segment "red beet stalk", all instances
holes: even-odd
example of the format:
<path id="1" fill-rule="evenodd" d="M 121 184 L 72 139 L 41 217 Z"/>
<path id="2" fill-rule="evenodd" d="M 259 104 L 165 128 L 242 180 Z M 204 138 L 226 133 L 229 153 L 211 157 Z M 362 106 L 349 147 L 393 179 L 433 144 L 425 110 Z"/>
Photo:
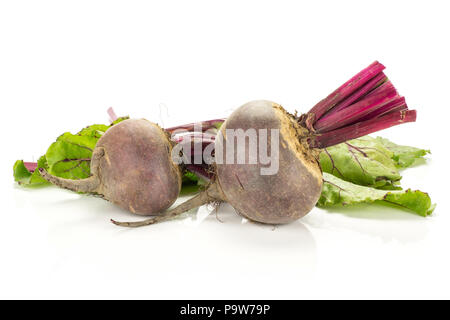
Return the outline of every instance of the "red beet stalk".
<path id="1" fill-rule="evenodd" d="M 395 88 L 382 71 L 385 66 L 375 62 L 356 75 L 311 109 L 306 115 L 301 117 L 299 121 L 310 129 L 314 135 L 308 139 L 312 148 L 324 148 L 334 145 L 403 123 L 416 121 L 416 110 L 408 110 L 405 98 L 400 96 Z"/>
<path id="2" fill-rule="evenodd" d="M 397 95 L 396 89 L 391 86 L 382 91 L 377 94 L 367 97 L 355 103 L 340 111 L 320 119 L 314 124 L 315 131 L 320 133 L 327 132 L 344 126 L 353 123 L 374 111 L 380 108 L 384 105 L 396 99 Z"/>
<path id="3" fill-rule="evenodd" d="M 368 67 L 357 74 L 349 80 L 342 85 L 332 93 L 318 103 L 311 109 L 309 113 L 315 115 L 315 119 L 319 119 L 327 112 L 333 108 L 339 103 L 354 93 L 365 84 L 372 79 L 382 72 L 385 67 L 377 61 L 376 61 Z"/>
<path id="4" fill-rule="evenodd" d="M 28 171 L 32 173 L 36 170 L 37 166 L 37 162 L 24 162 L 24 165 Z"/>
<path id="5" fill-rule="evenodd" d="M 118 117 L 115 112 L 113 108 L 111 107 L 110 106 L 107 110 L 107 113 L 109 117 L 109 119 L 111 123 L 117 120 L 118 118 Z"/>
<path id="6" fill-rule="evenodd" d="M 362 97 L 366 95 L 370 92 L 372 93 L 377 87 L 387 81 L 386 75 L 382 72 L 376 76 L 360 88 L 358 89 L 352 94 L 345 99 L 340 102 L 331 110 L 325 114 L 322 118 L 326 117 L 346 108 L 351 105 Z"/>
<path id="7" fill-rule="evenodd" d="M 197 127 L 200 127 L 202 132 L 204 132 L 210 129 L 216 129 L 226 120 L 224 119 L 214 119 L 210 120 L 202 121 L 201 122 L 182 125 L 168 128 L 165 128 L 166 132 L 173 133 L 177 131 L 182 131 L 197 132 Z"/>
<path id="8" fill-rule="evenodd" d="M 332 131 L 317 135 L 309 140 L 309 144 L 314 148 L 325 148 L 331 146 L 372 133 L 400 124 L 410 122 L 414 122 L 416 119 L 416 110 L 404 110 L 390 113 L 383 116 L 360 122 Z"/>

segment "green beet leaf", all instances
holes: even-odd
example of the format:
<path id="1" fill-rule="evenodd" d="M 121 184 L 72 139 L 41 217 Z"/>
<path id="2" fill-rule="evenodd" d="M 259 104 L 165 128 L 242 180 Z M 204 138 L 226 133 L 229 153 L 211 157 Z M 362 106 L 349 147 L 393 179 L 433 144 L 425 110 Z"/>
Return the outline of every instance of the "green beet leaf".
<path id="1" fill-rule="evenodd" d="M 90 162 L 93 150 L 91 147 L 94 138 L 85 136 L 76 136 L 66 133 L 64 135 L 59 137 L 57 141 L 50 146 L 46 153 L 46 157 L 49 168 L 49 173 L 61 177 L 69 179 L 82 179 L 88 177 L 90 174 Z"/>
<path id="2" fill-rule="evenodd" d="M 384 202 L 404 210 L 412 212 L 425 217 L 431 214 L 435 207 L 427 193 L 419 191 L 405 190 L 392 190 L 394 191 L 379 190 L 371 187 L 361 186 L 338 178 L 328 173 L 323 173 L 324 181 L 322 193 L 317 205 L 320 207 L 327 207 L 339 205 L 349 205 L 363 203 Z"/>
<path id="3" fill-rule="evenodd" d="M 90 160 L 96 144 L 103 134 L 113 125 L 129 118 L 130 117 L 121 117 L 116 120 L 110 125 L 97 124 L 86 127 L 76 134 L 67 132 L 58 137 L 56 141 L 50 145 L 45 155 L 40 158 L 38 162 L 38 168 L 44 168 L 54 175 L 60 177 L 71 179 L 82 179 L 90 176 Z M 50 185 L 47 181 L 41 177 L 38 169 L 33 172 L 28 171 L 22 160 L 18 160 L 14 165 L 13 170 L 15 181 L 24 186 Z"/>
<path id="4" fill-rule="evenodd" d="M 392 158 L 394 156 L 393 152 L 383 146 L 380 142 L 373 138 L 367 136 L 361 138 L 352 140 L 324 149 L 320 154 L 320 164 L 324 172 L 330 173 L 341 179 L 360 185 L 378 188 L 396 189 L 399 183 L 401 176 Z"/>
<path id="5" fill-rule="evenodd" d="M 26 168 L 22 160 L 17 160 L 13 167 L 13 172 L 15 181 L 24 186 L 40 186 L 49 185 L 50 183 L 43 179 L 40 174 L 38 170 L 31 172 Z M 42 156 L 38 161 L 38 168 L 43 168 L 48 169 L 45 156 Z"/>
<path id="6" fill-rule="evenodd" d="M 322 170 L 344 180 L 360 185 L 373 187 L 379 189 L 391 190 L 402 189 L 399 187 L 401 176 L 399 169 L 405 168 L 413 164 L 416 160 L 421 158 L 426 155 L 429 151 L 412 147 L 398 145 L 383 138 L 374 138 L 367 136 L 356 139 L 324 149 L 320 154 L 320 163 Z"/>
<path id="7" fill-rule="evenodd" d="M 430 150 L 423 149 L 407 146 L 398 145 L 392 142 L 387 139 L 381 137 L 377 137 L 376 140 L 382 144 L 382 145 L 393 153 L 392 159 L 396 162 L 395 163 L 398 168 L 406 168 L 414 164 L 418 160 L 422 158 L 426 155 L 430 153 Z"/>

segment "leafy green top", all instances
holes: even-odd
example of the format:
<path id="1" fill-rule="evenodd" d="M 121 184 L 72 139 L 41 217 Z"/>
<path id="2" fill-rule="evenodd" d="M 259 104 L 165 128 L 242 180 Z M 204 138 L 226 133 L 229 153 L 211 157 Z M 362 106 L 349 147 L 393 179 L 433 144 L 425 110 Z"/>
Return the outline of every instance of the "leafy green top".
<path id="1" fill-rule="evenodd" d="M 426 155 L 430 151 L 406 146 L 401 146 L 381 137 L 373 138 L 369 136 L 356 139 L 324 149 L 320 155 L 320 163 L 323 171 L 332 174 L 337 177 L 353 183 L 365 186 L 370 186 L 375 188 L 392 190 L 399 189 L 399 184 L 401 176 L 398 170 L 412 165 L 418 159 Z"/>
<path id="2" fill-rule="evenodd" d="M 375 189 L 375 188 L 358 185 L 338 178 L 328 173 L 323 173 L 324 179 L 324 183 L 322 193 L 317 205 L 323 207 L 339 205 L 347 205 L 361 203 L 383 202 L 397 206 L 398 208 L 414 212 L 425 217 L 433 212 L 435 205 L 431 203 L 431 200 L 428 194 L 420 191 L 402 190 L 395 190 L 391 191 Z"/>
<path id="3" fill-rule="evenodd" d="M 49 183 L 41 177 L 38 169 L 43 168 L 53 175 L 69 179 L 81 179 L 89 177 L 90 173 L 90 162 L 93 150 L 100 137 L 112 126 L 124 120 L 128 119 L 128 117 L 120 117 L 110 125 L 96 124 L 84 128 L 76 134 L 67 132 L 59 136 L 55 142 L 51 144 L 47 151 L 38 161 L 37 169 L 31 172 L 27 169 L 23 160 L 17 160 L 14 165 L 13 169 L 15 181 L 24 186 L 35 186 L 48 185 Z"/>

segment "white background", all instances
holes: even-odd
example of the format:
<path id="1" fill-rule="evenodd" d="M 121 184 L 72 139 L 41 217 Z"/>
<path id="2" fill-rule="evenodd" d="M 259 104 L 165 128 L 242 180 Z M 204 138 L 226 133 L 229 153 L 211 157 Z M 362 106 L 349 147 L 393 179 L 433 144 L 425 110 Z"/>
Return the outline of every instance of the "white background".
<path id="1" fill-rule="evenodd" d="M 318 1 L 302 3 L 295 1 L 192 1 L 2 1 L 0 5 L 0 104 L 2 119 L 1 131 L 0 298 L 450 298 L 450 234 L 448 146 L 450 46 L 449 4 L 445 1 Z M 108 219 L 133 220 L 134 216 L 103 200 L 50 187 L 36 190 L 22 188 L 13 183 L 12 166 L 16 159 L 36 160 L 59 135 L 66 131 L 75 132 L 88 124 L 109 122 L 105 110 L 112 105 L 118 114 L 145 117 L 164 126 L 223 116 L 250 99 L 268 99 L 278 102 L 291 111 L 305 111 L 375 59 L 388 66 L 386 72 L 411 107 L 418 110 L 418 122 L 383 131 L 381 135 L 396 142 L 432 149 L 428 163 L 404 171 L 403 186 L 428 191 L 438 206 L 433 216 L 426 218 L 380 206 L 364 206 L 328 211 L 315 209 L 301 221 L 276 228 L 244 222 L 226 205 L 217 212 L 219 220 L 204 207 L 177 220 L 139 229 L 123 229 L 110 224 Z"/>

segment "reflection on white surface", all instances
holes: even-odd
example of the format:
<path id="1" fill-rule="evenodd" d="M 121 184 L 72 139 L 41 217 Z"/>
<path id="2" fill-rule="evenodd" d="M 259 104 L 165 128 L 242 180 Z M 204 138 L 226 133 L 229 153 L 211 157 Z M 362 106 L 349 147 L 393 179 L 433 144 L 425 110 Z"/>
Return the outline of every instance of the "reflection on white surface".
<path id="1" fill-rule="evenodd" d="M 52 187 L 30 191 L 16 186 L 13 190 L 13 206 L 18 207 L 23 220 L 20 229 L 15 231 L 13 238 L 27 237 L 31 240 L 22 250 L 16 261 L 9 263 L 9 270 L 23 270 L 23 279 L 15 283 L 10 294 L 20 295 L 29 282 L 37 284 L 26 295 L 33 296 L 39 295 L 39 283 L 54 287 L 52 293 L 71 297 L 77 294 L 67 291 L 64 287 L 78 288 L 82 283 L 89 288 L 89 292 L 93 297 L 108 288 L 110 296 L 117 297 L 130 293 L 124 290 L 136 281 L 141 282 L 143 286 L 160 287 L 158 292 L 136 292 L 136 296 L 163 297 L 172 295 L 171 289 L 176 283 L 183 284 L 176 296 L 181 297 L 192 291 L 193 286 L 204 286 L 209 282 L 226 287 L 224 294 L 233 286 L 246 286 L 244 291 L 259 285 L 257 279 L 266 278 L 272 281 L 283 281 L 299 275 L 308 278 L 314 275 L 317 263 L 316 245 L 312 234 L 302 222 L 277 227 L 249 222 L 237 215 L 229 205 L 221 205 L 216 215 L 213 208 L 205 206 L 185 214 L 174 220 L 151 226 L 135 229 L 120 228 L 111 224 L 108 218 L 138 220 L 142 218 L 131 214 L 99 198 L 77 194 Z M 118 291 L 113 289 L 116 285 L 114 277 L 126 277 L 127 281 L 117 285 L 123 289 Z M 206 292 L 198 291 L 192 297 L 209 297 Z M 156 279 L 152 277 L 145 278 L 146 273 L 159 275 Z M 272 275 L 282 271 L 277 280 Z M 28 269 L 31 262 L 34 269 Z"/>
<path id="2" fill-rule="evenodd" d="M 424 291 L 413 291 L 410 287 L 412 278 L 416 286 L 427 288 L 433 285 L 424 270 L 433 269 L 436 274 L 446 272 L 449 265 L 448 257 L 437 249 L 439 244 L 447 243 L 448 230 L 435 216 L 427 219 L 382 205 L 335 208 L 331 210 L 316 209 L 299 221 L 288 225 L 274 226 L 254 223 L 239 216 L 230 205 L 221 204 L 216 213 L 214 206 L 204 206 L 184 214 L 174 220 L 136 229 L 121 228 L 111 224 L 108 219 L 127 220 L 143 219 L 99 198 L 82 195 L 52 187 L 32 190 L 9 184 L 5 197 L 8 210 L 2 212 L 3 230 L 0 234 L 3 258 L 1 269 L 2 296 L 14 297 L 167 298 L 230 298 L 373 297 L 407 296 L 409 292 L 416 292 L 415 298 Z M 396 284 L 388 293 L 384 289 L 387 282 Z M 176 203 L 185 201 L 188 197 L 182 197 Z"/>
<path id="3" fill-rule="evenodd" d="M 316 210 L 315 214 L 306 216 L 302 221 L 312 227 L 323 229 L 328 229 L 345 232 L 346 231 L 352 231 L 382 239 L 383 241 L 388 242 L 394 240 L 404 243 L 417 242 L 424 239 L 428 232 L 428 222 L 430 218 L 426 218 L 413 214 L 382 205 L 373 204 L 371 205 L 357 205 L 349 207 L 340 207 L 324 210 Z"/>

